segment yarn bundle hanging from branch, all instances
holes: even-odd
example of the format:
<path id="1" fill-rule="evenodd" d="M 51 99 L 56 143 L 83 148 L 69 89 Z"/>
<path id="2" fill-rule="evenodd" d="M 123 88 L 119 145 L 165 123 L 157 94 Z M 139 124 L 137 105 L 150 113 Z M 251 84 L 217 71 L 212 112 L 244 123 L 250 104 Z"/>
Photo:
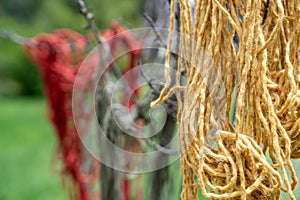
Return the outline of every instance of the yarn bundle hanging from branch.
<path id="1" fill-rule="evenodd" d="M 73 116 L 72 106 L 78 109 L 81 115 L 81 123 L 85 123 L 86 130 L 90 129 L 89 122 L 94 111 L 89 111 L 84 107 L 87 95 L 90 91 L 90 87 L 93 83 L 95 74 L 100 60 L 100 55 L 94 55 L 90 57 L 91 61 L 89 70 L 78 74 L 79 69 L 81 64 L 93 46 L 92 43 L 96 40 L 92 34 L 82 35 L 76 32 L 66 29 L 62 29 L 50 34 L 42 34 L 30 39 L 24 43 L 24 50 L 28 57 L 38 68 L 44 83 L 45 92 L 49 105 L 49 111 L 50 119 L 56 130 L 58 141 L 58 153 L 59 157 L 62 161 L 62 172 L 64 184 L 70 189 L 70 199 L 76 199 L 87 200 L 100 198 L 100 189 L 98 186 L 100 166 L 98 161 L 88 152 L 85 149 L 76 128 Z M 130 33 L 121 38 L 117 38 L 120 40 L 109 40 L 111 54 L 114 55 L 122 43 L 128 46 L 133 45 L 142 45 L 141 41 L 137 41 Z M 127 30 L 117 23 L 112 23 L 110 28 L 102 34 L 106 40 Z M 121 75 L 134 67 L 134 61 L 140 52 L 134 51 L 129 54 L 131 58 L 123 70 L 124 71 L 120 71 Z M 75 105 L 72 105 L 72 96 L 75 89 L 80 89 L 82 94 L 82 101 Z M 128 84 L 133 87 L 135 86 L 135 77 L 131 77 Z M 132 107 L 132 102 L 126 96 L 123 102 L 129 102 L 129 107 Z M 130 192 L 124 187 L 125 199 L 129 199 L 125 195 Z M 75 79 L 77 83 L 78 88 L 74 88 Z M 124 184 L 130 184 L 124 178 Z M 88 132 L 82 129 L 81 132 Z"/>
<path id="2" fill-rule="evenodd" d="M 30 39 L 24 43 L 24 50 L 30 59 L 38 68 L 44 83 L 45 94 L 49 105 L 49 117 L 55 128 L 58 140 L 58 155 L 62 162 L 62 166 L 63 184 L 69 188 L 70 198 L 87 200 L 92 198 L 95 192 L 90 190 L 96 182 L 98 177 L 98 164 L 88 154 L 84 149 L 82 145 L 74 123 L 72 111 L 72 94 L 74 82 L 81 62 L 83 61 L 85 53 L 89 43 L 88 38 L 78 33 L 67 29 L 63 29 L 50 34 L 42 34 Z M 92 69 L 90 74 L 86 74 L 85 80 L 91 80 L 92 72 L 96 69 Z M 82 83 L 84 87 L 83 90 L 88 89 L 88 83 Z M 87 115 L 82 118 L 87 121 L 90 116 Z M 87 163 L 84 168 L 83 163 Z"/>
<path id="3" fill-rule="evenodd" d="M 175 92 L 178 100 L 178 117 L 182 172 L 183 176 L 181 199 L 198 199 L 199 188 L 206 197 L 214 199 L 279 199 L 282 192 L 287 193 L 291 199 L 295 199 L 293 191 L 297 183 L 297 177 L 290 158 L 300 158 L 300 36 L 300 5 L 298 1 L 278 0 L 254 1 L 196 0 L 194 11 L 187 0 L 179 0 L 180 12 L 180 30 L 181 34 L 179 50 L 178 70 L 175 87 L 170 88 L 171 82 L 169 60 L 170 52 L 166 52 L 166 84 L 162 91 L 160 96 L 151 106 L 159 104 Z M 171 14 L 170 21 L 169 50 L 171 49 L 173 37 L 175 9 L 175 0 L 171 0 Z M 180 71 L 185 66 L 187 73 L 187 83 L 183 86 Z M 238 47 L 234 45 L 234 40 L 238 40 Z"/>

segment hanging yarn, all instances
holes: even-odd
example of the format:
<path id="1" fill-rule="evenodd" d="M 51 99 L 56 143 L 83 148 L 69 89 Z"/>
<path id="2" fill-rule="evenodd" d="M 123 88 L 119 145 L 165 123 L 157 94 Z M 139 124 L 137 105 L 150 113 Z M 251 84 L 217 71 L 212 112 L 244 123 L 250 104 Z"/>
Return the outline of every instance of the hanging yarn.
<path id="1" fill-rule="evenodd" d="M 56 130 L 58 141 L 58 146 L 59 156 L 63 160 L 62 173 L 66 178 L 70 179 L 70 198 L 86 200 L 91 199 L 91 192 L 89 188 L 96 183 L 98 170 L 96 162 L 94 160 L 88 170 L 83 168 L 83 163 L 88 163 L 92 160 L 82 146 L 82 145 L 73 120 L 72 107 L 72 91 L 76 75 L 80 65 L 84 58 L 84 52 L 89 42 L 86 37 L 70 30 L 59 30 L 51 34 L 43 34 L 31 39 L 25 43 L 24 48 L 29 57 L 38 68 L 44 83 L 44 87 L 48 102 L 50 119 Z M 91 80 L 91 74 L 87 74 L 86 80 Z"/>
<path id="2" fill-rule="evenodd" d="M 168 91 L 171 82 L 169 61 L 174 29 L 174 13 L 175 0 L 171 0 L 170 33 L 165 68 L 166 83 L 159 97 L 151 106 L 159 104 L 175 92 L 178 100 L 178 132 L 180 141 L 181 161 L 183 178 L 181 199 L 198 199 L 198 192 L 200 188 L 204 196 L 214 199 L 279 199 L 281 191 L 287 193 L 291 199 L 296 199 L 292 191 L 297 183 L 297 178 L 290 158 L 300 158 L 300 58 L 300 8 L 299 2 L 291 0 L 241 1 L 210 0 L 206 1 L 195 0 L 195 9 L 191 8 L 188 0 L 179 0 L 180 12 L 180 30 L 181 34 L 179 48 L 178 72 L 175 86 Z M 184 66 L 187 72 L 187 85 L 181 85 L 180 72 Z M 234 40 L 238 40 L 238 47 L 234 45 Z M 234 120 L 230 116 L 234 109 Z"/>
<path id="3" fill-rule="evenodd" d="M 24 44 L 24 49 L 30 59 L 38 68 L 43 80 L 45 91 L 49 105 L 49 113 L 51 121 L 56 129 L 58 140 L 58 147 L 59 155 L 63 161 L 62 173 L 65 177 L 64 180 L 70 180 L 70 199 L 79 199 L 84 200 L 97 199 L 100 197 L 97 188 L 97 183 L 99 175 L 99 164 L 84 148 L 76 129 L 73 118 L 72 108 L 72 97 L 75 78 L 79 81 L 79 89 L 88 92 L 93 80 L 99 58 L 94 56 L 92 59 L 91 69 L 77 76 L 80 65 L 91 48 L 91 43 L 95 39 L 90 35 L 83 35 L 67 29 L 63 29 L 50 34 L 43 34 L 31 39 Z M 113 57 L 117 49 L 119 44 L 123 43 L 130 49 L 139 49 L 143 43 L 136 41 L 134 36 L 128 33 L 117 41 L 113 39 L 109 40 L 109 44 Z M 126 30 L 117 23 L 112 23 L 110 29 L 103 33 L 103 36 L 108 39 Z M 131 59 L 122 73 L 133 68 L 137 57 L 141 51 L 133 51 L 129 53 Z M 92 113 L 86 113 L 83 105 L 73 105 L 77 108 L 81 108 L 82 122 L 89 122 Z M 124 186 L 123 191 L 124 199 L 129 199 L 129 193 L 130 189 L 128 180 L 124 179 Z M 128 83 L 132 88 L 135 88 L 135 77 L 131 77 Z M 133 105 L 132 101 L 124 99 L 124 102 L 129 102 L 129 108 Z M 131 48 L 130 45 L 137 45 Z M 138 91 L 135 91 L 136 96 Z"/>

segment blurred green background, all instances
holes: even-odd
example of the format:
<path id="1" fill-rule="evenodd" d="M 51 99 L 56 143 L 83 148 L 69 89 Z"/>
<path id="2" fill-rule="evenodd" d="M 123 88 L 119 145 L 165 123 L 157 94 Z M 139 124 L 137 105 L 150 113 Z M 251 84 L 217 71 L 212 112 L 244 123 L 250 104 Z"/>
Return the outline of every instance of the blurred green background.
<path id="1" fill-rule="evenodd" d="M 22 50 L 21 46 L 10 41 L 0 37 L 0 150 L 0 200 L 32 200 L 40 199 L 45 200 L 49 199 L 54 200 L 67 199 L 67 192 L 62 189 L 59 173 L 59 168 L 60 164 L 55 156 L 56 152 L 56 139 L 54 131 L 47 118 L 47 106 L 43 96 L 41 80 L 36 69 L 26 58 Z M 84 34 L 90 32 L 87 28 L 85 19 L 79 13 L 74 0 L 0 0 L 0 29 L 10 30 L 25 37 L 29 38 L 44 32 L 48 33 L 60 28 L 69 28 Z M 86 2 L 95 15 L 95 20 L 100 30 L 107 29 L 111 20 L 117 20 L 122 24 L 130 28 L 139 26 L 142 20 L 142 15 L 143 1 L 137 0 L 87 0 Z"/>
<path id="2" fill-rule="evenodd" d="M 0 200 L 16 200 L 21 199 L 26 200 L 41 199 L 45 200 L 49 199 L 65 199 L 67 193 L 62 190 L 59 174 L 59 162 L 55 158 L 56 141 L 53 130 L 46 118 L 45 102 L 40 98 L 32 99 L 24 98 L 6 99 L 0 98 L 0 127 L 1 125 L 0 142 L 1 151 L 0 154 Z"/>

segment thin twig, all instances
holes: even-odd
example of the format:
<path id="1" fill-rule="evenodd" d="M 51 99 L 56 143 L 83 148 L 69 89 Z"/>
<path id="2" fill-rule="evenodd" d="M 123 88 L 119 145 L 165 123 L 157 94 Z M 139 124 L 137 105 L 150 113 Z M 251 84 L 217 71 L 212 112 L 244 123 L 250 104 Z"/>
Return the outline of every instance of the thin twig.
<path id="1" fill-rule="evenodd" d="M 0 37 L 6 39 L 7 39 L 17 44 L 22 45 L 28 40 L 28 38 L 21 36 L 11 31 L 4 29 L 0 29 Z"/>
<path id="2" fill-rule="evenodd" d="M 153 29 L 155 34 L 156 34 L 156 35 L 158 39 L 161 43 L 165 43 L 164 42 L 161 35 L 160 34 L 157 30 L 157 26 L 156 28 L 155 24 L 152 19 L 148 14 L 144 13 L 143 15 L 144 17 L 148 22 Z"/>
<path id="3" fill-rule="evenodd" d="M 103 45 L 104 49 L 104 53 L 108 53 L 108 55 L 111 51 L 109 46 L 105 41 L 105 40 L 101 35 L 99 32 L 94 20 L 94 16 L 93 13 L 90 12 L 86 5 L 84 0 L 76 0 L 78 6 L 81 14 L 84 16 L 88 23 L 96 39 L 99 44 Z M 137 102 L 137 98 L 134 93 L 133 94 L 129 88 L 128 83 L 125 81 L 124 80 L 125 84 L 123 88 L 127 94 L 133 102 L 135 105 Z M 122 74 L 118 67 L 114 61 L 112 61 L 111 66 L 114 74 L 118 77 L 122 77 Z"/>
<path id="4" fill-rule="evenodd" d="M 162 153 L 169 155 L 179 155 L 179 151 L 176 149 L 172 149 L 163 147 L 149 139 L 150 138 L 146 138 L 146 140 L 147 144 L 151 146 L 156 150 Z"/>
<path id="5" fill-rule="evenodd" d="M 145 79 L 145 80 L 152 91 L 153 94 L 157 96 L 161 95 L 160 94 L 160 91 L 156 88 L 154 86 L 151 81 L 151 80 L 148 79 L 144 73 L 142 69 L 140 71 L 141 76 Z M 176 101 L 174 101 L 171 99 L 166 99 L 165 102 L 170 105 L 178 107 L 177 106 L 177 105 Z"/>
<path id="6" fill-rule="evenodd" d="M 160 145 L 152 141 L 150 138 L 145 137 L 143 138 L 139 138 L 139 139 L 144 141 L 145 143 L 149 145 L 156 150 L 164 154 L 169 155 L 179 155 L 179 151 L 177 149 L 167 148 Z M 141 132 L 132 127 L 130 127 L 125 130 L 128 131 L 129 131 L 138 137 L 144 136 L 145 135 Z"/>
<path id="7" fill-rule="evenodd" d="M 150 146 L 156 150 L 164 154 L 169 155 L 178 155 L 179 153 L 179 151 L 177 149 L 167 148 L 160 145 L 152 141 L 150 138 L 146 137 L 141 138 L 141 136 L 145 136 L 144 133 L 136 129 L 133 124 L 130 126 L 129 127 L 127 123 L 127 125 L 122 127 L 122 130 L 126 131 L 124 132 L 129 132 L 135 136 L 136 136 L 138 140 L 142 140 L 143 141 Z M 120 123 L 122 119 L 119 119 L 120 116 L 117 115 L 115 116 Z"/>
<path id="8" fill-rule="evenodd" d="M 96 25 L 94 21 L 94 17 L 93 13 L 89 12 L 89 10 L 86 5 L 84 0 L 76 0 L 78 6 L 81 14 L 84 15 L 85 18 L 88 22 L 89 26 L 93 32 L 95 36 L 97 41 L 100 44 L 104 44 L 105 46 L 105 41 L 101 35 L 100 34 Z"/>

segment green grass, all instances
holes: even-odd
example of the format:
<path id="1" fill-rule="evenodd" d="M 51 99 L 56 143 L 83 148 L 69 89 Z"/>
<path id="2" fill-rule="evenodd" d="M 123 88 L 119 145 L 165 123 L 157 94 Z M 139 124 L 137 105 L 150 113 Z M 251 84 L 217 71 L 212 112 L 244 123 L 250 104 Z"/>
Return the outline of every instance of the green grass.
<path id="1" fill-rule="evenodd" d="M 52 200 L 66 199 L 67 195 L 63 190 L 61 186 L 61 182 L 58 171 L 59 162 L 55 162 L 54 156 L 56 149 L 56 141 L 53 129 L 47 120 L 46 107 L 44 100 L 40 99 L 0 99 L 0 185 L 0 200 L 31 200 L 35 199 Z"/>

